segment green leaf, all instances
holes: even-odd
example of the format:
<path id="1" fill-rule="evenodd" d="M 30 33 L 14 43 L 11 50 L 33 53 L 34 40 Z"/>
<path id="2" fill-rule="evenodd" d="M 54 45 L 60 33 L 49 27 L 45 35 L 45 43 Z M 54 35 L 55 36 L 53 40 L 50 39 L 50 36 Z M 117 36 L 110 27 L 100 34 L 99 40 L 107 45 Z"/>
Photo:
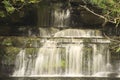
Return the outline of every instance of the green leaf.
<path id="1" fill-rule="evenodd" d="M 120 52 L 120 46 L 116 51 L 116 52 Z"/>
<path id="2" fill-rule="evenodd" d="M 5 17 L 5 13 L 2 11 L 0 11 L 0 17 Z"/>
<path id="3" fill-rule="evenodd" d="M 15 9 L 14 7 L 6 7 L 7 12 L 12 13 L 16 10 Z"/>
<path id="4" fill-rule="evenodd" d="M 28 4 L 29 3 L 37 3 L 41 0 L 29 0 Z"/>
<path id="5" fill-rule="evenodd" d="M 21 2 L 25 2 L 25 0 L 21 0 Z"/>
<path id="6" fill-rule="evenodd" d="M 3 3 L 5 8 L 8 13 L 12 13 L 16 10 L 15 9 L 12 5 L 13 4 L 9 4 L 11 3 L 7 0 L 5 0 L 1 2 Z"/>

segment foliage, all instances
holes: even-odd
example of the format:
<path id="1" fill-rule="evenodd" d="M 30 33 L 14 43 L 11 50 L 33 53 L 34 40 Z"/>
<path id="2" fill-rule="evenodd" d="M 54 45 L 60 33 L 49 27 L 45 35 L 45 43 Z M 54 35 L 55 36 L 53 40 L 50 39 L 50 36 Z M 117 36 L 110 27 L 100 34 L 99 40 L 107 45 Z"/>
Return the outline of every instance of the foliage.
<path id="1" fill-rule="evenodd" d="M 16 10 L 15 9 L 12 5 L 11 3 L 10 5 L 10 1 L 5 0 L 1 2 L 3 3 L 5 8 L 7 12 L 12 13 Z"/>
<path id="2" fill-rule="evenodd" d="M 117 48 L 116 52 L 120 52 L 120 47 L 118 48 Z"/>
<path id="3" fill-rule="evenodd" d="M 15 11 L 19 11 L 26 6 L 30 4 L 34 4 L 40 2 L 40 0 L 2 0 L 1 2 L 0 0 L 1 5 L 0 3 L 0 17 L 6 17 L 4 16 L 9 15 L 15 12 Z"/>
<path id="4" fill-rule="evenodd" d="M 111 38 L 107 38 L 111 41 L 110 46 L 110 52 L 113 53 L 120 53 L 120 37 L 109 37 Z"/>
<path id="5" fill-rule="evenodd" d="M 92 5 L 93 6 L 95 6 L 102 9 L 103 10 L 101 15 L 107 19 L 107 22 L 111 22 L 116 24 L 117 27 L 120 22 L 120 0 L 81 0 L 84 1 L 86 3 L 88 3 Z M 38 3 L 42 0 L 1 0 L 0 3 L 0 17 L 6 17 L 6 15 L 9 15 L 17 11 L 19 11 L 17 12 L 21 11 L 21 9 L 22 9 L 26 6 L 30 4 L 33 4 Z M 98 12 L 97 14 L 99 14 Z"/>
<path id="6" fill-rule="evenodd" d="M 102 15 L 106 18 L 111 22 L 116 23 L 116 25 L 117 27 L 120 22 L 120 0 L 85 0 L 87 4 L 88 3 L 89 3 L 93 5 L 93 6 L 97 6 L 97 7 L 102 9 L 103 11 Z"/>
<path id="7" fill-rule="evenodd" d="M 12 44 L 12 42 L 10 38 L 6 38 L 8 39 L 4 39 L 2 42 L 2 45 L 9 46 L 13 45 Z"/>
<path id="8" fill-rule="evenodd" d="M 5 17 L 5 15 L 3 11 L 0 11 L 0 17 Z"/>

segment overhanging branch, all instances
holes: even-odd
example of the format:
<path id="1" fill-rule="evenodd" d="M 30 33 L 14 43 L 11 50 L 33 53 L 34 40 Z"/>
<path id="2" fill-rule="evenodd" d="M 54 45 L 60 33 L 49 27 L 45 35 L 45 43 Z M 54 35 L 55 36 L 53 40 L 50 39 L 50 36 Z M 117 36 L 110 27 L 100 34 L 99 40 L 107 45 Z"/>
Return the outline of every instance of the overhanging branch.
<path id="1" fill-rule="evenodd" d="M 120 41 L 118 40 L 113 39 L 108 36 L 104 33 L 103 34 L 104 36 L 111 41 L 117 42 L 120 43 Z"/>
<path id="2" fill-rule="evenodd" d="M 91 13 L 96 16 L 97 16 L 105 21 L 104 22 L 102 25 L 102 26 L 106 26 L 104 25 L 108 22 L 116 24 L 117 22 L 115 18 L 114 21 L 107 19 L 105 16 L 98 14 L 91 10 L 85 5 L 79 5 L 80 7 L 85 9 L 87 11 Z"/>

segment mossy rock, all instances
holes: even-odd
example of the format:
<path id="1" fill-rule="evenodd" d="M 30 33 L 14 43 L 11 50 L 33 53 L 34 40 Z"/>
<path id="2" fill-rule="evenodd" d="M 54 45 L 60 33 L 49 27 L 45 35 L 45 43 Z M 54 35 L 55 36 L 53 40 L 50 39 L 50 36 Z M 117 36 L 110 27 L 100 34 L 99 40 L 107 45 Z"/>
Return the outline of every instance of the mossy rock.
<path id="1" fill-rule="evenodd" d="M 18 47 L 22 47 L 24 44 L 24 38 L 20 37 L 0 37 L 2 40 L 0 44 L 4 46 L 9 46 Z"/>
<path id="2" fill-rule="evenodd" d="M 17 56 L 19 53 L 23 48 L 13 47 L 0 47 L 0 56 L 1 60 L 5 63 L 3 64 L 14 64 L 15 62 L 15 60 Z M 26 53 L 26 57 L 30 57 L 30 55 L 33 59 L 34 58 L 36 57 L 39 50 L 39 48 L 25 48 Z"/>
<path id="3" fill-rule="evenodd" d="M 22 37 L 14 37 L 13 36 L 12 41 L 13 46 L 19 47 L 23 47 L 25 44 L 25 42 L 26 38 Z"/>
<path id="4" fill-rule="evenodd" d="M 29 55 L 33 55 L 33 56 L 37 54 L 39 50 L 39 48 L 26 48 L 25 51 L 26 49 L 26 54 Z"/>
<path id="5" fill-rule="evenodd" d="M 1 45 L 10 46 L 12 45 L 12 39 L 7 37 L 0 37 L 4 40 L 1 42 Z"/>
<path id="6" fill-rule="evenodd" d="M 3 37 L 2 36 L 0 37 L 0 44 L 1 46 L 12 46 L 12 47 L 20 47 L 20 48 L 23 48 L 23 47 L 39 47 L 40 45 L 38 45 L 38 44 L 40 44 L 40 41 L 41 39 L 38 39 L 38 38 L 32 38 L 32 37 L 16 37 L 16 36 L 12 36 L 12 37 Z M 37 45 L 36 45 L 37 44 Z"/>
<path id="7" fill-rule="evenodd" d="M 17 54 L 19 53 L 20 49 L 21 48 L 11 47 L 0 47 L 0 57 L 1 57 L 3 62 L 5 63 L 3 64 L 14 64 L 15 59 Z"/>

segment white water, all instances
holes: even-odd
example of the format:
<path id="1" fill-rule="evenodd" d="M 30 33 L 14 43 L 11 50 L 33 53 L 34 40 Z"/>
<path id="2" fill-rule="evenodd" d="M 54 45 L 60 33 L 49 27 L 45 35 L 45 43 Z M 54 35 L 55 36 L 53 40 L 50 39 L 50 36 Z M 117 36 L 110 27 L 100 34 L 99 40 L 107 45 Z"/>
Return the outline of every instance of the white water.
<path id="1" fill-rule="evenodd" d="M 88 38 L 103 38 L 102 35 L 101 31 L 97 30 L 87 29 L 67 29 L 61 30 L 61 31 L 55 28 L 39 28 L 39 33 L 40 31 L 39 35 L 42 37 L 52 37 L 50 36 L 55 37 L 64 37 L 69 38 L 67 37 L 71 38 L 75 38 L 73 37 L 79 38 L 83 38 L 81 37 Z"/>
<path id="2" fill-rule="evenodd" d="M 109 59 L 110 55 L 109 54 L 108 46 L 109 40 L 102 39 L 102 33 L 98 30 L 92 30 L 74 29 L 65 29 L 60 31 L 54 30 L 52 31 L 46 28 L 40 28 L 40 36 L 45 37 L 43 36 L 48 36 L 51 38 L 49 39 L 43 39 L 43 42 L 44 42 L 42 47 L 39 47 L 39 51 L 35 54 L 38 56 L 34 57 L 31 55 L 26 54 L 26 49 L 19 51 L 21 52 L 17 55 L 15 65 L 15 69 L 13 75 L 14 76 L 40 76 L 44 77 L 49 76 L 91 76 L 104 76 L 104 75 L 100 73 L 104 73 L 106 74 L 110 71 L 110 67 L 107 67 L 111 65 Z M 67 27 L 69 20 L 68 20 L 70 16 L 70 12 L 69 10 L 65 10 L 59 11 L 61 10 L 55 10 L 54 15 L 55 18 L 54 23 L 54 27 Z M 40 40 L 41 42 L 42 40 L 42 39 Z M 56 38 L 58 39 L 53 39 Z"/>
<path id="3" fill-rule="evenodd" d="M 55 17 L 54 23 L 54 27 L 68 27 L 70 14 L 70 10 L 69 9 L 65 10 L 59 9 L 57 11 L 57 8 L 54 12 L 54 19 Z"/>
<path id="4" fill-rule="evenodd" d="M 65 41 L 62 39 L 58 41 L 50 39 L 45 41 L 43 46 L 39 48 L 39 50 L 37 54 L 37 56 L 34 60 L 32 57 L 28 57 L 25 52 L 25 50 L 21 50 L 20 52 L 16 58 L 16 66 L 13 76 L 50 76 L 87 76 L 102 76 L 104 75 L 100 73 L 103 73 L 107 75 L 108 72 L 110 72 L 110 67 L 108 66 L 111 66 L 109 59 L 109 53 L 108 46 L 109 48 L 108 42 L 104 42 L 106 40 L 103 40 L 104 43 L 105 44 L 101 43 L 102 38 L 101 40 L 100 40 L 96 38 L 96 40 L 93 41 L 96 43 L 92 43 L 88 41 L 88 43 L 84 43 L 84 40 L 80 38 L 79 40 L 79 37 L 76 41 L 76 39 L 69 38 L 71 39 L 66 39 L 66 41 Z M 56 33 L 54 37 L 58 36 L 57 37 L 61 34 Z M 63 36 L 61 37 L 65 37 L 62 32 L 61 36 L 62 34 Z M 93 36 L 97 35 L 95 34 L 97 33 L 93 34 L 92 35 Z M 91 39 L 90 36 L 91 35 L 87 36 Z M 77 44 L 72 42 L 76 42 L 77 40 Z M 68 42 L 69 43 L 64 43 L 64 42 Z M 70 35 L 67 36 L 69 36 L 74 37 Z M 86 36 L 85 40 L 87 38 Z M 82 31 L 81 33 L 83 34 Z M 97 40 L 97 43 L 96 41 Z M 81 43 L 78 43 L 79 42 Z"/>
<path id="5" fill-rule="evenodd" d="M 17 75 L 24 76 L 26 71 L 25 72 L 26 68 L 26 63 L 25 56 L 26 58 L 25 54 L 25 50 L 23 48 L 19 53 L 16 58 L 15 66 L 15 70 L 13 74 L 15 76 L 19 76 Z"/>
<path id="6" fill-rule="evenodd" d="M 92 38 L 93 37 L 98 38 L 102 38 L 102 34 L 99 30 L 95 30 L 89 29 L 90 30 L 80 29 L 66 29 L 61 31 L 60 31 L 55 34 L 54 37 L 77 37 L 81 38 L 79 37 Z"/>

